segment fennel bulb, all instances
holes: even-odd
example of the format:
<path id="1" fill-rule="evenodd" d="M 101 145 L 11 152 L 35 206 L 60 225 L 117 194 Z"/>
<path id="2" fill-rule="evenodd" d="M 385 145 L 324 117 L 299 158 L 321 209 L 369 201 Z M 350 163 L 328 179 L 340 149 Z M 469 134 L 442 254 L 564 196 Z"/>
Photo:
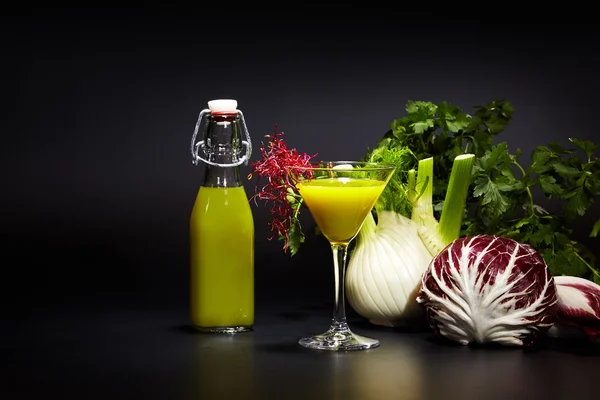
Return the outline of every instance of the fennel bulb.
<path id="1" fill-rule="evenodd" d="M 418 161 L 418 171 L 408 171 L 406 182 L 399 176 L 394 176 L 380 197 L 375 207 L 377 222 L 372 214 L 368 215 L 356 239 L 356 244 L 350 256 L 346 274 L 346 296 L 349 303 L 356 312 L 374 324 L 392 327 L 421 324 L 425 322 L 423 308 L 415 301 L 420 288 L 421 278 L 434 256 L 453 240 L 458 238 L 465 209 L 466 199 L 474 158 L 473 154 L 463 154 L 455 158 L 439 223 L 434 217 L 432 201 L 433 157 Z M 385 149 L 371 154 L 370 161 L 381 161 L 382 151 L 388 163 L 390 157 L 397 155 L 404 157 L 404 153 L 394 154 L 395 149 Z"/>
<path id="2" fill-rule="evenodd" d="M 419 288 L 418 283 L 432 258 L 430 253 L 419 236 L 417 223 L 393 211 L 382 211 L 378 216 L 380 221 L 376 224 L 373 215 L 369 214 L 357 238 L 357 245 L 350 258 L 346 276 L 346 295 L 353 309 L 372 323 L 377 325 L 394 326 L 403 324 L 407 321 L 414 321 L 422 317 L 422 310 L 416 299 Z"/>

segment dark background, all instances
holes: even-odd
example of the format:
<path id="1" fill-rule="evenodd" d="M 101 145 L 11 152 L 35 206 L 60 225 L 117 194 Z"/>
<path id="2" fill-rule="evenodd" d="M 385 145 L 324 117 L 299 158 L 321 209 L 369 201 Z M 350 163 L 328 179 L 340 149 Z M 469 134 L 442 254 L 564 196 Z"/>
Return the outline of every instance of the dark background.
<path id="1" fill-rule="evenodd" d="M 351 5 L 312 5 L 295 3 L 281 7 L 192 8 L 157 6 L 143 8 L 19 9 L 1 14 L 3 44 L 2 171 L 4 189 L 0 198 L 4 255 L 2 284 L 8 313 L 18 319 L 29 318 L 49 307 L 116 303 L 136 307 L 188 307 L 188 219 L 204 171 L 192 165 L 189 144 L 198 113 L 213 98 L 235 98 L 245 115 L 254 146 L 253 160 L 258 158 L 261 138 L 279 126 L 289 146 L 330 159 L 357 159 L 384 134 L 393 119 L 403 116 L 407 100 L 449 101 L 466 111 L 495 99 L 508 99 L 515 108 L 514 121 L 501 136 L 513 152 L 522 148 L 526 158 L 535 145 L 558 141 L 566 145 L 572 136 L 596 141 L 600 59 L 598 26 L 564 15 L 522 14 L 522 10 L 466 8 L 454 13 L 416 13 L 393 9 L 358 8 Z M 307 241 L 295 257 L 282 253 L 281 242 L 269 241 L 268 211 L 255 205 L 257 307 L 263 309 L 280 295 L 300 301 L 309 298 L 332 302 L 331 256 L 325 239 L 312 235 L 313 221 L 306 215 Z M 575 226 L 577 237 L 585 242 L 592 222 L 588 217 Z M 249 195 L 255 181 L 246 182 Z"/>

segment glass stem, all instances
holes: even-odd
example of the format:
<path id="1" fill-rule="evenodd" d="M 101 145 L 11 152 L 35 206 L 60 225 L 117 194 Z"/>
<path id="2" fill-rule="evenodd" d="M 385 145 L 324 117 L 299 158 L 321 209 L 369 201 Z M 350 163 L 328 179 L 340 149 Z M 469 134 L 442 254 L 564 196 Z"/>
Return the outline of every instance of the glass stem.
<path id="1" fill-rule="evenodd" d="M 339 331 L 347 331 L 349 330 L 346 319 L 344 290 L 345 286 L 345 276 L 347 252 L 348 246 L 343 244 L 331 244 L 334 262 L 335 295 L 334 308 L 332 324 L 332 329 Z"/>

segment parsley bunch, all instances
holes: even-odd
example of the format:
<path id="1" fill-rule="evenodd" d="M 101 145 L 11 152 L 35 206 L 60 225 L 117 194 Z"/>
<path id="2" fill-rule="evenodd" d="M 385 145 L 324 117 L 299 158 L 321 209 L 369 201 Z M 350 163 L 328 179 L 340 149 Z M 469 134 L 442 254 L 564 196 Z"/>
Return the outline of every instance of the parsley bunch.
<path id="1" fill-rule="evenodd" d="M 458 154 L 471 153 L 476 155 L 461 235 L 486 233 L 504 236 L 530 245 L 543 256 L 552 274 L 577 276 L 600 282 L 600 273 L 595 265 L 595 256 L 581 243 L 574 240 L 569 226 L 588 212 L 600 190 L 600 159 L 594 156 L 598 146 L 589 141 L 569 137 L 570 148 L 554 142 L 536 147 L 530 156 L 528 165 L 520 161 L 521 151 L 509 152 L 508 144 L 497 140 L 497 136 L 511 123 L 514 111 L 510 101 L 499 100 L 490 102 L 484 106 L 476 106 L 474 115 L 464 113 L 459 107 L 445 102 L 438 104 L 422 101 L 408 101 L 406 109 L 407 115 L 394 121 L 375 149 L 367 153 L 383 149 L 408 148 L 415 154 L 415 165 L 421 159 L 434 156 L 433 202 L 438 219 L 441 211 L 453 160 Z M 540 198 L 558 203 L 561 214 L 551 214 L 540 205 Z M 596 237 L 600 229 L 600 219 L 593 226 L 590 236 Z"/>

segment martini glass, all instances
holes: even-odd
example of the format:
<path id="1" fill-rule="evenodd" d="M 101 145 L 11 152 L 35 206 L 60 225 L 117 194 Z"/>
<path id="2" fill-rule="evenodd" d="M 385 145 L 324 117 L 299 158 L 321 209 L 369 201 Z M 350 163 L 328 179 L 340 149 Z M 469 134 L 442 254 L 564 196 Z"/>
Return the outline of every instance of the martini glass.
<path id="1" fill-rule="evenodd" d="M 321 161 L 315 166 L 290 168 L 290 176 L 322 233 L 330 243 L 333 255 L 335 289 L 333 317 L 330 328 L 325 332 L 300 339 L 299 344 L 307 348 L 325 350 L 362 350 L 379 346 L 379 340 L 358 335 L 351 331 L 346 320 L 344 288 L 348 246 L 358 233 L 366 217 L 373 207 L 396 169 L 394 165 L 388 164 L 352 161 Z"/>

